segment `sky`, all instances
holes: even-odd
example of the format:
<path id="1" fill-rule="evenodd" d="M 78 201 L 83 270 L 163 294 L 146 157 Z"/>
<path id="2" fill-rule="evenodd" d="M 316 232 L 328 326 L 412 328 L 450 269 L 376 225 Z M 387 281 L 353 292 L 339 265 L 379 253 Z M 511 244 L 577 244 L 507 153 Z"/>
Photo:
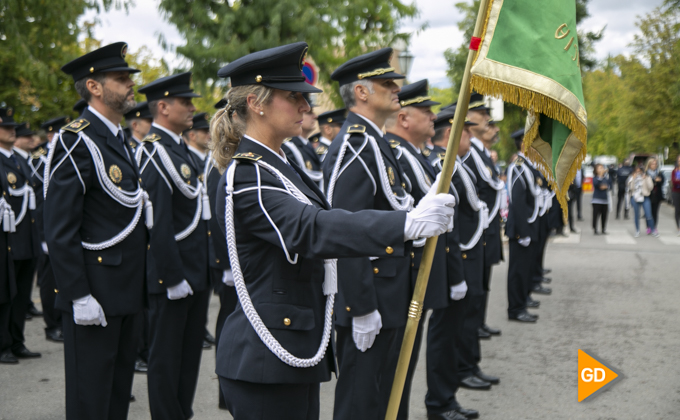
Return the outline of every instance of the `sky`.
<path id="1" fill-rule="evenodd" d="M 458 30 L 457 23 L 461 17 L 454 5 L 461 0 L 414 0 L 421 13 L 416 20 L 403 22 L 403 31 L 409 32 L 427 22 L 427 29 L 412 36 L 410 50 L 415 57 L 408 79 L 414 81 L 428 78 L 432 86 L 445 87 L 451 85 L 446 76 L 447 67 L 443 52 L 450 47 L 456 48 L 463 43 L 463 34 Z M 100 23 L 95 30 L 95 37 L 104 41 L 105 44 L 120 41 L 127 41 L 131 50 L 135 51 L 143 45 L 149 47 L 158 58 L 163 57 L 174 67 L 182 63 L 172 51 L 165 51 L 159 46 L 158 36 L 162 34 L 170 45 L 183 45 L 182 37 L 172 25 L 166 22 L 157 8 L 157 0 L 135 0 L 135 5 L 127 15 L 124 11 L 112 11 L 98 15 L 92 11 L 82 18 L 89 21 L 97 17 Z M 662 4 L 664 0 L 590 0 L 588 12 L 591 16 L 582 23 L 582 30 L 596 31 L 606 26 L 603 39 L 596 44 L 596 59 L 603 59 L 610 55 L 626 54 L 637 30 L 635 23 L 639 18 Z"/>

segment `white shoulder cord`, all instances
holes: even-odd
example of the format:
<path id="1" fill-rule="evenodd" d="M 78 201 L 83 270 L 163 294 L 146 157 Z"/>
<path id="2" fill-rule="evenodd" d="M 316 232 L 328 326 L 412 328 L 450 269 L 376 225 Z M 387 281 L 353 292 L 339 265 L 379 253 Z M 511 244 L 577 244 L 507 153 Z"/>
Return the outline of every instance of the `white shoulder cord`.
<path id="1" fill-rule="evenodd" d="M 321 189 L 323 190 L 323 171 L 316 171 L 307 169 L 304 158 L 296 145 L 291 141 L 283 143 L 293 154 L 298 165 L 307 175 L 311 180 L 319 184 Z"/>
<path id="2" fill-rule="evenodd" d="M 28 163 L 31 169 L 31 176 L 35 176 L 36 178 L 40 180 L 41 184 L 44 180 L 42 173 L 41 175 L 40 167 L 44 165 L 47 160 L 44 156 L 40 155 L 39 158 L 40 163 L 36 166 L 33 165 L 33 160 L 35 159 L 30 159 L 29 158 Z"/>
<path id="3" fill-rule="evenodd" d="M 467 200 L 473 210 L 478 212 L 478 224 L 475 232 L 469 242 L 465 244 L 460 244 L 460 249 L 464 251 L 472 249 L 479 241 L 483 233 L 484 229 L 488 227 L 488 209 L 485 202 L 479 199 L 476 193 L 475 187 L 466 170 L 459 170 L 459 175 L 465 187 Z M 457 160 L 456 163 L 455 168 L 457 168 L 463 164 Z"/>
<path id="4" fill-rule="evenodd" d="M 393 194 L 387 177 L 387 171 L 378 146 L 374 137 L 364 133 L 365 140 L 370 144 L 374 152 L 381 185 L 384 195 L 394 210 L 401 211 L 408 211 L 412 210 L 414 201 L 413 197 L 404 191 L 404 196 L 400 197 Z M 332 205 L 335 185 L 340 175 L 340 171 L 346 150 L 351 147 L 349 140 L 351 134 L 346 134 L 343 139 L 343 142 L 340 148 L 329 183 L 328 196 L 327 195 L 328 202 Z M 363 147 L 358 153 L 352 149 L 354 155 L 343 168 L 346 168 L 354 159 L 358 159 L 373 181 L 373 178 L 369 170 L 359 155 Z M 374 195 L 378 192 L 374 190 Z"/>
<path id="5" fill-rule="evenodd" d="M 416 180 L 421 191 L 425 194 L 429 191 L 432 185 L 432 181 L 429 177 L 424 171 L 420 163 L 415 156 L 412 155 L 410 151 L 406 150 L 407 149 L 398 145 L 397 149 L 407 160 L 414 174 L 415 174 Z"/>
<path id="6" fill-rule="evenodd" d="M 145 146 L 139 147 L 135 155 L 135 158 L 139 166 L 141 175 L 151 161 L 168 186 L 172 195 L 173 189 L 163 172 L 159 167 L 153 157 L 154 154 L 158 154 L 163 165 L 167 171 L 173 183 L 182 194 L 187 198 L 197 200 L 196 209 L 194 216 L 188 227 L 178 233 L 174 237 L 177 242 L 184 240 L 194 232 L 201 220 L 210 220 L 211 216 L 206 184 L 199 181 L 199 185 L 194 187 L 184 182 L 175 167 L 164 146 L 153 141 L 153 149 L 150 153 Z M 143 166 L 141 163 L 143 154 L 146 154 L 147 159 Z"/>
<path id="7" fill-rule="evenodd" d="M 469 154 L 472 158 L 477 168 L 479 174 L 483 181 L 485 181 L 490 187 L 498 192 L 502 190 L 505 186 L 504 182 L 500 179 L 496 181 L 493 178 L 486 170 L 486 166 L 479 155 L 477 151 L 474 147 L 471 147 Z M 502 194 L 496 193 L 496 197 L 494 207 L 489 212 L 489 219 L 490 221 L 494 219 L 500 207 Z"/>
<path id="8" fill-rule="evenodd" d="M 535 181 L 531 170 L 523 170 L 524 175 L 527 180 L 526 186 L 534 197 L 534 208 L 532 216 L 528 219 L 528 223 L 533 223 L 538 216 L 540 207 L 540 202 L 539 197 L 541 193 L 540 189 L 535 185 Z"/>
<path id="9" fill-rule="evenodd" d="M 313 367 L 323 360 L 332 335 L 332 317 L 335 293 L 337 293 L 337 259 L 324 260 L 325 276 L 323 287 L 323 292 L 327 297 L 323 335 L 317 352 L 312 358 L 304 359 L 296 357 L 281 346 L 264 324 L 254 306 L 248 292 L 240 265 L 235 235 L 234 216 L 234 195 L 247 191 L 257 190 L 260 207 L 279 237 L 283 249 L 289 262 L 291 261 L 286 245 L 278 229 L 267 212 L 262 201 L 261 189 L 273 189 L 289 194 L 301 202 L 311 206 L 309 199 L 288 179 L 275 168 L 265 162 L 259 161 L 255 164 L 257 176 L 257 186 L 234 192 L 234 176 L 238 161 L 233 159 L 226 172 L 226 203 L 225 220 L 227 244 L 236 291 L 243 310 L 253 328 L 263 343 L 283 362 L 290 366 L 300 368 Z M 271 187 L 265 187 L 261 186 L 260 167 L 264 168 L 282 182 L 284 189 Z"/>
<path id="10" fill-rule="evenodd" d="M 2 213 L 3 232 L 16 232 L 16 225 L 15 214 L 12 209 L 10 204 L 6 202 L 5 197 L 0 197 L 0 213 Z"/>
<path id="11" fill-rule="evenodd" d="M 47 195 L 50 180 L 54 173 L 66 159 L 70 159 L 83 187 L 83 195 L 86 190 L 79 170 L 71 154 L 80 141 L 83 141 L 91 155 L 97 177 L 104 192 L 121 205 L 128 208 L 136 208 L 136 212 L 128 226 L 115 236 L 108 240 L 98 243 L 82 242 L 83 248 L 90 250 L 100 250 L 109 248 L 122 242 L 136 227 L 141 217 L 142 210 L 145 209 L 145 224 L 150 229 L 153 225 L 153 207 L 148 195 L 140 186 L 134 191 L 127 191 L 119 189 L 107 176 L 103 158 L 100 150 L 94 141 L 89 138 L 84 132 L 79 132 L 77 140 L 69 150 L 64 143 L 62 137 L 63 129 L 59 134 L 59 140 L 66 153 L 60 162 L 52 168 L 52 160 L 56 147 L 52 148 L 45 163 L 44 182 L 44 194 Z"/>
<path id="12" fill-rule="evenodd" d="M 21 210 L 15 221 L 15 225 L 19 225 L 23 220 L 27 212 L 27 208 L 31 210 L 35 210 L 36 204 L 35 198 L 35 194 L 32 187 L 27 183 L 20 188 L 9 188 L 8 191 L 9 195 L 16 197 L 23 197 L 21 208 Z"/>

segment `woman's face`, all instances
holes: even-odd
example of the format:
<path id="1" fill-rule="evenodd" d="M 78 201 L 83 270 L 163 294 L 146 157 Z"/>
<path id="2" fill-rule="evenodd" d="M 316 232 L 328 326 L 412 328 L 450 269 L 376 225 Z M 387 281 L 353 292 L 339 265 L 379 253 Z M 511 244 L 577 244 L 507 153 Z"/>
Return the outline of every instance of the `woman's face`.
<path id="1" fill-rule="evenodd" d="M 604 171 L 604 166 L 600 164 L 597 164 L 595 168 L 595 172 L 598 177 L 600 177 L 603 175 Z"/>
<path id="2" fill-rule="evenodd" d="M 650 162 L 649 167 L 649 169 L 654 170 L 656 170 L 658 166 L 658 163 L 656 159 L 652 159 Z"/>
<path id="3" fill-rule="evenodd" d="M 254 119 L 262 119 L 281 139 L 301 135 L 304 114 L 310 111 L 310 107 L 301 92 L 294 92 L 275 89 L 272 95 L 271 101 L 263 106 L 264 116 L 254 115 Z"/>

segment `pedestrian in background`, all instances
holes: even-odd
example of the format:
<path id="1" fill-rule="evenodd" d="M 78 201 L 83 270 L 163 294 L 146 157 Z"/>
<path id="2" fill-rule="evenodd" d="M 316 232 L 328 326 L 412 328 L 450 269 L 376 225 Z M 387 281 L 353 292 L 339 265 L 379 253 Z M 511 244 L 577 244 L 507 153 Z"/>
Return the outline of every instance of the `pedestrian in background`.
<path id="1" fill-rule="evenodd" d="M 593 196 L 591 201 L 593 209 L 593 228 L 595 236 L 599 234 L 597 227 L 598 219 L 601 219 L 602 234 L 606 234 L 606 226 L 608 213 L 609 201 L 608 193 L 611 187 L 611 183 L 609 178 L 606 174 L 606 168 L 601 164 L 596 164 L 594 173 L 595 175 L 593 179 Z"/>
<path id="2" fill-rule="evenodd" d="M 625 159 L 621 167 L 618 168 L 617 173 L 617 200 L 616 219 L 620 218 L 622 204 L 624 209 L 624 219 L 628 219 L 628 214 L 629 208 L 625 198 L 626 197 L 627 183 L 629 177 L 633 172 L 634 170 L 630 163 L 630 159 Z"/>
<path id="3" fill-rule="evenodd" d="M 651 202 L 649 196 L 653 187 L 653 180 L 646 174 L 641 166 L 638 166 L 633 174 L 628 179 L 628 190 L 630 191 L 631 199 L 631 204 L 634 210 L 634 219 L 636 230 L 635 237 L 639 237 L 640 231 L 639 224 L 640 208 L 644 209 L 648 232 L 651 232 L 654 227 L 654 222 L 652 217 Z"/>
<path id="4" fill-rule="evenodd" d="M 675 211 L 675 219 L 677 231 L 677 235 L 680 236 L 680 155 L 677 156 L 675 169 L 672 171 L 671 178 L 672 198 Z"/>
<path id="5" fill-rule="evenodd" d="M 651 211 L 654 222 L 654 228 L 652 233 L 648 228 L 647 234 L 656 233 L 655 236 L 658 236 L 659 209 L 662 201 L 663 203 L 663 194 L 662 187 L 664 183 L 664 178 L 663 173 L 659 170 L 658 159 L 654 157 L 650 157 L 647 161 L 645 171 L 648 176 L 653 180 L 653 188 L 650 194 Z"/>

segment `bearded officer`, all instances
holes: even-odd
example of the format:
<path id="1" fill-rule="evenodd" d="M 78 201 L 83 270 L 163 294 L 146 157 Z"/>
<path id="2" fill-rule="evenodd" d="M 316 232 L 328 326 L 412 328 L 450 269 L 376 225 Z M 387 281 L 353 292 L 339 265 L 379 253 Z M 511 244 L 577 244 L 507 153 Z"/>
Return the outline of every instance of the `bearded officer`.
<path id="1" fill-rule="evenodd" d="M 64 311 L 63 324 L 66 383 L 66 419 L 127 419 L 130 398 L 140 315 L 143 306 L 147 233 L 143 220 L 150 224 L 152 218 L 145 193 L 139 181 L 139 172 L 120 126 L 124 113 L 135 106 L 133 85 L 130 74 L 139 71 L 129 67 L 125 61 L 127 43 L 119 42 L 95 50 L 63 66 L 62 70 L 73 77 L 77 92 L 89 104 L 80 117 L 61 129 L 55 138 L 45 169 L 45 203 L 44 224 L 45 237 L 57 287 L 56 307 Z"/>
<path id="2" fill-rule="evenodd" d="M 199 178 L 203 171 L 179 134 L 192 127 L 195 109 L 191 98 L 201 97 L 190 88 L 191 74 L 187 72 L 159 79 L 139 89 L 147 98 L 154 121 L 136 154 L 145 184 L 155 208 L 154 227 L 151 231 L 150 252 L 154 264 L 150 267 L 148 281 L 150 328 L 151 333 L 148 375 L 149 400 L 152 418 L 167 420 L 191 418 L 193 414 L 192 406 L 198 377 L 210 291 L 208 268 L 208 223 L 210 212 L 208 197 Z"/>

